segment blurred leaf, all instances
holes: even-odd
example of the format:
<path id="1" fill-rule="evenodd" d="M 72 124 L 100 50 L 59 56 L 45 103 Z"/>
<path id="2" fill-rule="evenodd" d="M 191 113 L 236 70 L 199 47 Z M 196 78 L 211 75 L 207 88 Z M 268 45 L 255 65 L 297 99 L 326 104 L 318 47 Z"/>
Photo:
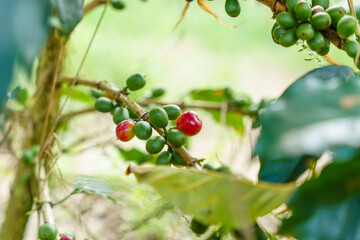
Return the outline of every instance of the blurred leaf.
<path id="1" fill-rule="evenodd" d="M 133 161 L 140 165 L 140 164 L 147 163 L 152 163 L 155 161 L 155 157 L 153 155 L 145 153 L 135 148 L 128 150 L 123 149 L 117 146 L 116 147 L 123 158 L 127 161 Z"/>
<path id="2" fill-rule="evenodd" d="M 89 104 L 94 102 L 94 98 L 89 93 L 89 91 L 84 88 L 82 88 L 76 87 L 78 88 L 73 88 L 71 91 L 70 98 L 81 102 L 88 103 L 90 103 Z M 67 95 L 69 91 L 70 87 L 69 85 L 62 85 L 62 93 L 63 95 Z"/>
<path id="3" fill-rule="evenodd" d="M 84 14 L 83 5 L 83 0 L 52 0 L 52 3 L 56 10 L 56 12 L 61 23 L 62 23 L 62 27 L 60 27 L 60 30 L 66 35 L 70 34 L 71 32 L 80 21 L 82 18 Z M 55 22 L 54 19 L 53 22 Z"/>
<path id="4" fill-rule="evenodd" d="M 243 114 L 236 112 L 232 112 L 228 111 L 226 115 L 226 124 L 229 126 L 233 127 L 236 131 L 240 133 L 240 134 L 244 132 Z M 221 112 L 213 110 L 205 110 L 211 114 L 215 121 L 221 123 Z"/>
<path id="5" fill-rule="evenodd" d="M 117 203 L 117 201 L 108 195 L 117 192 L 103 179 L 94 177 L 82 176 L 77 176 L 76 178 L 75 189 L 73 192 L 73 194 L 79 193 L 83 193 L 94 194 L 103 198 L 107 198 L 111 200 L 115 203 Z"/>
<path id="6" fill-rule="evenodd" d="M 14 99 L 16 100 L 23 105 L 24 105 L 28 97 L 28 94 L 27 89 L 19 86 L 18 86 L 13 89 L 13 90 L 8 93 L 8 99 Z"/>
<path id="7" fill-rule="evenodd" d="M 298 80 L 287 89 L 277 102 L 266 108 L 260 118 L 262 126 L 262 131 L 256 147 L 256 153 L 260 155 L 261 167 L 258 179 L 265 181 L 280 182 L 287 182 L 297 166 L 302 165 L 301 161 L 306 161 L 306 156 L 318 158 L 327 150 L 335 151 L 337 161 L 345 161 L 353 157 L 358 152 L 356 148 L 360 146 L 360 106 L 359 102 L 360 92 L 360 76 L 354 73 L 351 68 L 340 66 L 329 66 L 312 71 Z M 297 175 L 300 175 L 302 171 L 298 171 Z"/>
<path id="8" fill-rule="evenodd" d="M 20 64 L 29 73 L 35 58 L 38 54 L 45 40 L 48 27 L 47 21 L 50 9 L 48 1 L 44 0 L 12 0 L 10 1 L 0 1 L 0 21 L 5 24 L 1 24 L 0 29 L 0 55 L 0 109 L 5 100 L 6 92 L 13 77 L 14 63 L 16 59 Z"/>
<path id="9" fill-rule="evenodd" d="M 194 100 L 212 101 L 219 102 L 228 101 L 233 99 L 233 94 L 231 90 L 232 89 L 226 88 L 222 89 L 204 89 L 194 90 L 189 93 L 189 96 Z"/>
<path id="10" fill-rule="evenodd" d="M 167 167 L 131 167 L 131 170 L 136 176 L 139 181 L 150 185 L 168 202 L 178 207 L 186 213 L 192 215 L 205 224 L 213 224 L 221 222 L 226 226 L 233 228 L 239 228 L 251 226 L 257 217 L 265 215 L 275 208 L 282 204 L 296 188 L 291 184 L 263 184 L 255 185 L 243 180 L 238 179 L 231 175 L 214 172 L 201 172 L 190 169 L 182 169 Z"/>
<path id="11" fill-rule="evenodd" d="M 293 212 L 293 216 L 289 219 L 285 220 L 280 230 L 280 234 L 287 234 L 292 235 L 299 239 L 314 240 L 322 239 L 331 240 L 349 240 L 360 239 L 360 162 L 359 156 L 351 161 L 343 162 L 335 162 L 325 168 L 318 179 L 311 180 L 303 184 L 293 195 L 288 205 Z"/>

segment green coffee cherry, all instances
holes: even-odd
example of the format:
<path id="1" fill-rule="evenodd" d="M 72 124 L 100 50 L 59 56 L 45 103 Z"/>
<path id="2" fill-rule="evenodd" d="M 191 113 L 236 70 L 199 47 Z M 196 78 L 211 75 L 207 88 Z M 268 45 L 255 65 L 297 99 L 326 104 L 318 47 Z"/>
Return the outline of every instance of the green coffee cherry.
<path id="1" fill-rule="evenodd" d="M 282 12 L 277 15 L 276 20 L 277 24 L 285 29 L 289 29 L 297 26 L 297 21 L 294 15 L 288 12 Z"/>
<path id="2" fill-rule="evenodd" d="M 90 92 L 91 94 L 94 98 L 98 98 L 103 96 L 103 92 L 97 89 L 93 88 L 89 91 L 92 91 Z"/>
<path id="3" fill-rule="evenodd" d="M 161 107 L 166 111 L 166 112 L 168 116 L 169 120 L 173 120 L 177 119 L 180 116 L 181 112 L 181 108 L 174 104 L 168 104 L 170 105 L 165 105 Z"/>
<path id="4" fill-rule="evenodd" d="M 146 140 L 150 138 L 152 134 L 152 128 L 150 124 L 148 122 L 144 121 L 140 121 L 136 123 L 135 128 L 135 136 L 138 138 L 142 140 Z"/>
<path id="5" fill-rule="evenodd" d="M 348 55 L 349 56 L 353 58 L 355 58 L 358 50 L 359 48 L 359 43 L 356 41 L 351 40 L 347 40 L 345 44 L 345 50 Z"/>
<path id="6" fill-rule="evenodd" d="M 346 15 L 346 11 L 342 6 L 336 5 L 338 6 L 332 6 L 325 10 L 331 16 L 332 22 L 333 24 L 337 24 L 340 19 L 344 16 Z"/>
<path id="7" fill-rule="evenodd" d="M 166 140 L 161 136 L 154 136 L 147 141 L 146 146 L 146 151 L 151 154 L 156 154 L 160 152 L 163 148 L 165 144 Z"/>
<path id="8" fill-rule="evenodd" d="M 57 236 L 58 231 L 55 225 L 51 223 L 46 223 L 41 226 L 40 227 L 38 231 L 38 236 L 40 240 L 55 240 Z"/>
<path id="9" fill-rule="evenodd" d="M 180 130 L 174 129 L 172 129 L 168 132 L 167 137 L 168 141 L 175 147 L 177 148 L 180 147 L 185 144 L 186 139 L 186 135 L 182 132 Z"/>
<path id="10" fill-rule="evenodd" d="M 280 37 L 285 34 L 286 30 L 283 28 L 279 26 L 276 29 L 275 27 L 273 38 L 276 43 L 280 44 Z"/>
<path id="11" fill-rule="evenodd" d="M 168 125 L 168 121 L 169 119 L 167 114 L 165 110 L 161 108 L 157 107 L 158 108 L 153 108 L 149 113 L 149 119 L 151 123 L 154 127 L 161 128 L 163 128 L 167 126 Z"/>
<path id="12" fill-rule="evenodd" d="M 297 19 L 301 21 L 306 21 L 311 17 L 312 13 L 310 4 L 306 1 L 305 0 L 301 0 L 296 4 L 295 9 L 295 14 Z"/>
<path id="13" fill-rule="evenodd" d="M 325 40 L 325 44 L 323 48 L 319 51 L 317 53 L 322 56 L 323 56 L 329 53 L 330 49 L 330 43 L 326 38 Z"/>
<path id="14" fill-rule="evenodd" d="M 325 39 L 321 33 L 319 32 L 315 32 L 315 34 L 313 38 L 309 40 L 307 40 L 307 43 L 310 49 L 317 52 L 321 50 L 325 45 Z"/>
<path id="15" fill-rule="evenodd" d="M 114 105 L 111 99 L 104 97 L 100 97 L 96 100 L 95 105 L 95 109 L 99 111 L 104 113 L 106 112 L 110 112 L 114 109 Z"/>
<path id="16" fill-rule="evenodd" d="M 174 151 L 173 153 L 172 151 L 172 163 L 175 165 L 183 165 L 183 166 L 187 165 L 185 161 L 183 159 L 178 153 Z"/>
<path id="17" fill-rule="evenodd" d="M 128 109 L 124 107 L 117 107 L 114 112 L 113 115 L 113 120 L 115 124 L 117 124 L 121 122 L 122 121 L 126 120 L 130 118 L 130 115 Z"/>
<path id="18" fill-rule="evenodd" d="M 274 42 L 278 44 L 279 44 L 279 43 L 278 39 L 275 39 L 275 30 L 280 27 L 276 22 L 275 22 L 271 30 L 271 36 Z"/>
<path id="19" fill-rule="evenodd" d="M 319 12 L 315 14 L 311 17 L 311 23 L 315 29 L 322 30 L 329 28 L 331 26 L 332 22 L 332 20 L 329 14 L 325 12 Z"/>
<path id="20" fill-rule="evenodd" d="M 113 8 L 121 10 L 125 8 L 126 5 L 125 4 L 123 0 L 111 0 L 111 4 Z"/>
<path id="21" fill-rule="evenodd" d="M 350 36 L 354 34 L 356 30 L 356 27 L 357 23 L 354 17 L 346 15 L 347 16 L 342 17 L 337 24 L 337 32 L 340 38 L 346 39 Z"/>
<path id="22" fill-rule="evenodd" d="M 205 225 L 198 221 L 194 218 L 191 221 L 190 225 L 190 229 L 195 233 L 198 235 L 200 235 L 206 232 L 208 228 L 209 227 Z"/>
<path id="23" fill-rule="evenodd" d="M 156 163 L 158 165 L 167 165 L 171 163 L 171 160 L 172 156 L 170 152 L 167 151 L 165 152 L 166 151 L 162 152 L 157 156 Z"/>
<path id="24" fill-rule="evenodd" d="M 127 88 L 132 91 L 135 91 L 140 89 L 144 87 L 146 83 L 145 76 L 144 74 L 140 73 L 136 73 L 132 75 L 126 80 L 126 82 Z"/>
<path id="25" fill-rule="evenodd" d="M 225 5 L 225 10 L 227 14 L 231 17 L 236 17 L 240 14 L 241 10 L 241 8 L 240 4 L 238 0 L 226 0 Z"/>
<path id="26" fill-rule="evenodd" d="M 281 36 L 280 37 L 279 41 L 281 45 L 285 47 L 289 47 L 293 45 L 297 42 L 298 39 L 296 35 L 296 30 L 294 29 L 288 29 L 290 30 L 286 30 L 284 34 Z"/>
<path id="27" fill-rule="evenodd" d="M 312 0 L 312 6 L 320 5 L 321 6 L 325 9 L 326 9 L 328 8 L 330 4 L 330 0 Z"/>
<path id="28" fill-rule="evenodd" d="M 313 38 L 315 34 L 315 31 L 312 25 L 308 23 L 304 23 L 304 24 L 299 25 L 297 29 L 296 30 L 296 34 L 298 38 L 304 40 L 308 40 Z"/>
<path id="29" fill-rule="evenodd" d="M 163 96 L 165 93 L 165 89 L 163 88 L 155 88 L 157 89 L 153 89 L 152 92 L 151 98 L 157 98 Z"/>
<path id="30" fill-rule="evenodd" d="M 299 0 L 286 0 L 286 5 L 289 11 L 293 13 L 295 13 L 295 7 L 297 4 Z"/>
<path id="31" fill-rule="evenodd" d="M 140 117 L 130 109 L 128 107 L 127 109 L 129 113 L 130 118 L 133 119 L 137 119 Z"/>
<path id="32" fill-rule="evenodd" d="M 207 163 L 208 164 L 204 164 L 203 167 L 204 168 L 210 170 L 215 171 L 215 169 L 212 165 Z"/>

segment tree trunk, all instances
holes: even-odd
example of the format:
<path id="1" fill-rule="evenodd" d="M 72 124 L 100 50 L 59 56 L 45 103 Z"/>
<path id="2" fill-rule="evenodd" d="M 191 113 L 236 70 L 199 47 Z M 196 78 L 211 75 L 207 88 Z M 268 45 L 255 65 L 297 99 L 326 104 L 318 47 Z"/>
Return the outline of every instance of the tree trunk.
<path id="1" fill-rule="evenodd" d="M 51 88 L 54 75 L 60 52 L 64 43 L 64 37 L 59 36 L 57 31 L 53 30 L 49 35 L 49 39 L 42 52 L 39 61 L 37 76 L 37 92 L 38 98 L 30 107 L 27 121 L 31 121 L 26 130 L 26 135 L 25 148 L 29 147 L 36 144 L 40 144 L 42 134 L 47 110 L 51 94 Z M 33 201 L 37 194 L 38 185 L 37 166 L 26 165 L 21 161 L 19 161 L 17 170 L 6 212 L 6 216 L 1 228 L 0 239 L 9 240 L 19 240 L 23 239 L 24 233 L 29 216 L 27 212 L 32 209 Z M 53 104 L 50 113 L 48 126 L 51 126 L 59 107 L 60 92 L 56 91 L 53 97 Z M 50 127 L 46 130 L 49 131 Z"/>

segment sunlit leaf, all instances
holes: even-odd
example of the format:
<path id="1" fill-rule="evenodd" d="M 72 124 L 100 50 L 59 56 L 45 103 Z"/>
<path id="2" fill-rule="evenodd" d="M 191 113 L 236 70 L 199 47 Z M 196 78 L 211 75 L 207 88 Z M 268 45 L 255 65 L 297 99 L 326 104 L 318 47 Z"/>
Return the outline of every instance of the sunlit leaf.
<path id="1" fill-rule="evenodd" d="M 75 178 L 77 179 L 76 180 L 74 193 L 80 192 L 81 193 L 85 193 L 94 194 L 101 197 L 110 199 L 114 202 L 116 202 L 117 201 L 108 195 L 116 192 L 104 179 L 93 177 L 83 176 L 79 176 Z"/>
<path id="2" fill-rule="evenodd" d="M 91 96 L 86 88 L 73 88 L 71 91 L 70 97 L 71 99 L 86 103 L 92 103 L 94 100 L 95 99 Z M 68 85 L 63 85 L 62 87 L 62 91 L 63 95 L 67 95 L 69 92 L 70 86 Z"/>
<path id="3" fill-rule="evenodd" d="M 261 161 L 261 169 L 258 178 L 265 181 L 282 182 L 287 182 L 297 166 L 305 164 L 309 160 L 320 157 L 325 151 L 330 150 L 335 152 L 337 161 L 345 161 L 352 158 L 357 153 L 360 146 L 360 76 L 354 73 L 351 68 L 340 66 L 329 66 L 312 71 L 298 80 L 288 88 L 276 103 L 269 106 L 261 116 L 262 132 L 256 147 L 256 152 L 259 156 Z M 298 171 L 297 176 L 303 172 Z"/>
<path id="4" fill-rule="evenodd" d="M 193 100 L 198 100 L 209 101 L 220 102 L 233 100 L 233 92 L 228 88 L 224 88 L 222 89 L 199 89 L 191 91 L 189 95 Z"/>
<path id="5" fill-rule="evenodd" d="M 314 240 L 322 239 L 331 240 L 352 240 L 360 238 L 360 170 L 360 159 L 358 157 L 351 161 L 343 162 L 336 161 L 325 168 L 318 179 L 311 180 L 302 185 L 294 194 L 290 200 L 288 206 L 293 212 L 293 216 L 289 219 L 284 220 L 284 223 L 280 230 L 280 234 L 287 234 L 292 235 L 299 239 Z"/>
<path id="6" fill-rule="evenodd" d="M 247 181 L 239 179 L 231 175 L 214 172 L 201 172 L 191 169 L 181 169 L 166 167 L 129 167 L 136 176 L 139 181 L 150 185 L 168 202 L 178 207 L 186 213 L 194 216 L 203 223 L 209 224 L 222 223 L 226 226 L 233 228 L 239 228 L 251 226 L 257 217 L 265 215 L 284 202 L 295 189 L 294 185 L 286 184 L 262 184 L 254 185 Z"/>
<path id="7" fill-rule="evenodd" d="M 240 134 L 243 133 L 245 128 L 244 127 L 243 117 L 244 115 L 238 112 L 230 112 L 230 111 L 226 113 L 226 124 L 229 126 L 233 127 L 236 131 L 240 133 Z M 211 114 L 215 121 L 221 123 L 221 112 L 212 110 L 205 110 Z"/>

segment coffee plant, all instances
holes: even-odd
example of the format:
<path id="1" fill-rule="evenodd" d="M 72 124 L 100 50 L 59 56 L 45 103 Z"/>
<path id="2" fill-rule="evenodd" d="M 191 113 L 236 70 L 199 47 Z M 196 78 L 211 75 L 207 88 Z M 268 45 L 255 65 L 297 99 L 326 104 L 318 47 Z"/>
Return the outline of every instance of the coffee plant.
<path id="1" fill-rule="evenodd" d="M 130 11 L 127 0 L 54 0 L 50 1 L 32 0 L 1 1 L 0 16 L 6 25 L 0 27 L 1 36 L 5 36 L 1 49 L 0 129 L 0 148 L 16 159 L 16 163 L 10 197 L 2 221 L 0 238 L 8 240 L 25 239 L 26 229 L 35 228 L 30 222 L 30 216 L 37 218 L 37 239 L 44 240 L 107 239 L 116 239 L 94 234 L 88 228 L 85 235 L 56 224 L 55 220 L 62 216 L 55 213 L 76 195 L 83 195 L 85 200 L 91 198 L 104 199 L 114 205 L 124 205 L 124 201 L 117 194 L 117 189 L 103 179 L 95 176 L 77 176 L 71 189 L 64 185 L 59 162 L 62 156 L 76 152 L 76 140 L 68 148 L 61 142 L 70 131 L 68 127 L 70 120 L 94 111 L 113 121 L 110 144 L 128 164 L 126 170 L 117 173 L 126 178 L 134 178 L 157 192 L 156 209 L 128 230 L 119 233 L 117 239 L 121 239 L 129 232 L 138 230 L 150 221 L 171 212 L 179 214 L 188 231 L 178 238 L 166 237 L 162 239 L 250 239 L 360 240 L 360 75 L 360 30 L 358 18 L 360 14 L 352 0 L 343 5 L 327 0 L 256 0 L 272 11 L 274 24 L 269 31 L 275 44 L 288 48 L 296 45 L 320 62 L 325 58 L 328 63 L 305 74 L 294 82 L 276 99 L 255 101 L 246 95 L 237 93 L 230 88 L 208 88 L 191 90 L 183 99 L 165 102 L 161 99 L 173 85 L 154 87 L 149 94 L 143 89 L 157 81 L 144 73 L 136 72 L 121 81 L 121 86 L 105 81 L 80 77 L 80 72 L 102 21 L 109 7 L 119 12 Z M 252 163 L 260 162 L 260 167 L 256 182 L 234 173 L 232 167 L 224 165 L 216 166 L 206 159 L 193 156 L 190 146 L 196 147 L 196 136 L 206 129 L 207 116 L 211 116 L 217 123 L 226 125 L 225 130 L 234 130 L 243 138 L 250 134 L 258 134 L 251 156 Z M 69 43 L 75 29 L 89 13 L 102 8 L 100 17 L 75 76 L 68 75 L 64 68 Z M 186 0 L 180 18 L 175 25 L 174 32 L 190 12 L 189 8 L 196 5 L 216 19 L 221 24 L 235 32 L 245 22 L 233 27 L 217 15 L 210 0 Z M 224 13 L 233 18 L 240 18 L 245 11 L 239 0 L 214 0 L 222 3 Z M 350 67 L 344 66 L 328 54 L 331 48 L 342 49 L 355 64 Z M 19 85 L 18 71 L 23 71 L 28 79 L 35 81 L 32 88 Z M 92 106 L 68 113 L 67 107 L 80 101 Z M 53 196 L 54 185 L 63 187 L 67 193 L 60 198 Z M 84 222 L 83 211 L 76 214 L 77 221 Z M 62 181 L 54 181 L 56 174 L 61 175 Z M 143 239 L 161 239 L 148 236 Z M 143 199 L 146 204 L 151 196 Z M 74 139 L 78 133 L 72 133 Z"/>

